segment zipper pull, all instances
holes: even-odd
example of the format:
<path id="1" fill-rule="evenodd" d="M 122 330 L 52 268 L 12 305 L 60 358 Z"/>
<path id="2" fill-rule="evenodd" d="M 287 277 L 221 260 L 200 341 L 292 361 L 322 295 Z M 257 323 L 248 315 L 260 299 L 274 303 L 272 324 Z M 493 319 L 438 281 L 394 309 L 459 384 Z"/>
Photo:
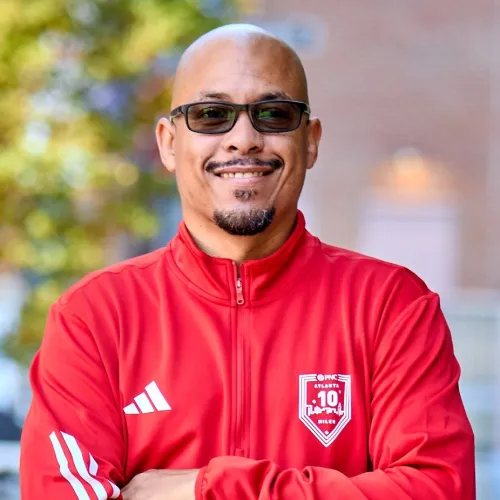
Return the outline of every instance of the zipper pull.
<path id="1" fill-rule="evenodd" d="M 236 301 L 237 305 L 243 305 L 245 302 L 243 294 L 243 289 L 242 282 L 241 278 L 238 277 L 236 283 Z"/>

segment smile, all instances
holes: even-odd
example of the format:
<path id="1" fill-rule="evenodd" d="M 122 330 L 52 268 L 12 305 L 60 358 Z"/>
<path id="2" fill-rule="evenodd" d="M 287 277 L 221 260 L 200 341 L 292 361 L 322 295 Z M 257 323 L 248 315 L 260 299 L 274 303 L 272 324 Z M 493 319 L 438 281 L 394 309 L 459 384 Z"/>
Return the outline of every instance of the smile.
<path id="1" fill-rule="evenodd" d="M 225 173 L 215 174 L 219 177 L 224 178 L 230 178 L 243 179 L 257 177 L 261 177 L 267 175 L 268 175 L 273 172 L 223 172 Z"/>

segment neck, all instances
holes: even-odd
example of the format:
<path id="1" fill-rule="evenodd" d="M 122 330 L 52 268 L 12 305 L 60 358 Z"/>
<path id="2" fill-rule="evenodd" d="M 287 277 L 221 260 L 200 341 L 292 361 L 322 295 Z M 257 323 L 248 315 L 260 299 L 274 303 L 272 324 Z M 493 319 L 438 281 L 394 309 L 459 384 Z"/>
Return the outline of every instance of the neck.
<path id="1" fill-rule="evenodd" d="M 204 252 L 212 257 L 229 259 L 239 264 L 245 261 L 262 259 L 277 251 L 285 242 L 293 231 L 296 219 L 296 212 L 293 212 L 282 218 L 276 217 L 268 228 L 263 232 L 254 236 L 237 236 L 231 235 L 215 225 L 213 221 L 201 220 L 197 217 L 190 217 L 185 213 L 184 218 L 186 226 L 197 246 Z"/>

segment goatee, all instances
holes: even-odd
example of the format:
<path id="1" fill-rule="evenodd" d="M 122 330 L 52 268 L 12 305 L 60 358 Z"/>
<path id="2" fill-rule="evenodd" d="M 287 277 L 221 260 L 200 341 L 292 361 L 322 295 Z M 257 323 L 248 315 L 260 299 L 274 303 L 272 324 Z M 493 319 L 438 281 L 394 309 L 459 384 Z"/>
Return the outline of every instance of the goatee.
<path id="1" fill-rule="evenodd" d="M 213 219 L 217 226 L 225 231 L 229 234 L 237 236 L 252 236 L 263 232 L 271 223 L 275 214 L 275 208 L 259 209 L 254 208 L 247 210 L 214 210 Z"/>

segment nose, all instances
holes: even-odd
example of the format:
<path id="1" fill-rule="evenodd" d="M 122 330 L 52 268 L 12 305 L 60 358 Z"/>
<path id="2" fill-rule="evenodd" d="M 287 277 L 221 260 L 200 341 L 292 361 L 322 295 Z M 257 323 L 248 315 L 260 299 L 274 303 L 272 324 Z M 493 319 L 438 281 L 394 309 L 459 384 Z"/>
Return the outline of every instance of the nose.
<path id="1" fill-rule="evenodd" d="M 247 112 L 243 111 L 240 112 L 234 127 L 224 135 L 223 144 L 224 149 L 228 152 L 237 152 L 243 155 L 260 152 L 263 148 L 263 137 L 253 126 Z"/>

